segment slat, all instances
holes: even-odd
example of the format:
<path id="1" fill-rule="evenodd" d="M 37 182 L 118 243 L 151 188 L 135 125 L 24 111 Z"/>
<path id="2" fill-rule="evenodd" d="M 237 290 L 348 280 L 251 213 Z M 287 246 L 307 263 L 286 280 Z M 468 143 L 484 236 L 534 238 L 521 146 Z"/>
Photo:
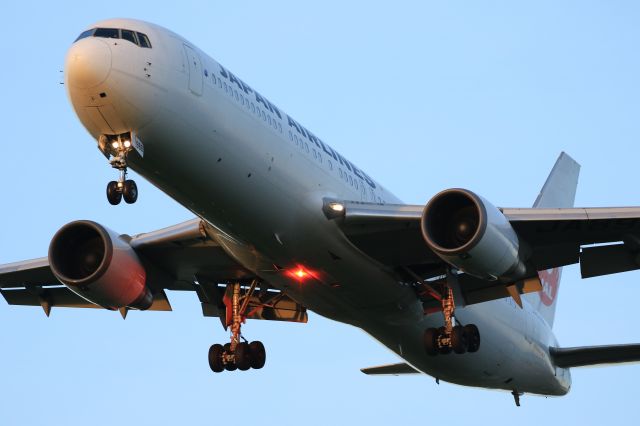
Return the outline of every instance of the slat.
<path id="1" fill-rule="evenodd" d="M 197 218 L 179 224 L 154 231 L 137 235 L 132 238 L 130 242 L 131 246 L 135 249 L 143 249 L 150 246 L 155 247 L 161 247 L 164 245 L 183 245 L 193 243 L 201 242 L 208 239 L 207 234 L 204 232 L 202 220 Z M 215 245 L 211 240 L 212 245 Z"/>

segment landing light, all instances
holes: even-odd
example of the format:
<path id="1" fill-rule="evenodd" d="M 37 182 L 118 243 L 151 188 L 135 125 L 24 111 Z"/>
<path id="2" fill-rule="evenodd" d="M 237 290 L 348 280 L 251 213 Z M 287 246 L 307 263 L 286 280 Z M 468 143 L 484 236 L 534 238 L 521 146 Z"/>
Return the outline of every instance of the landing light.
<path id="1" fill-rule="evenodd" d="M 125 148 L 129 148 L 131 145 L 131 141 L 127 140 L 124 141 L 124 146 Z"/>
<path id="2" fill-rule="evenodd" d="M 118 149 L 119 147 L 119 142 L 117 141 L 113 141 L 115 142 L 111 142 L 113 143 L 111 144 L 114 149 Z"/>
<path id="3" fill-rule="evenodd" d="M 340 203 L 334 202 L 329 204 L 329 208 L 333 211 L 337 213 L 340 213 L 344 211 L 345 209 L 344 205 Z"/>

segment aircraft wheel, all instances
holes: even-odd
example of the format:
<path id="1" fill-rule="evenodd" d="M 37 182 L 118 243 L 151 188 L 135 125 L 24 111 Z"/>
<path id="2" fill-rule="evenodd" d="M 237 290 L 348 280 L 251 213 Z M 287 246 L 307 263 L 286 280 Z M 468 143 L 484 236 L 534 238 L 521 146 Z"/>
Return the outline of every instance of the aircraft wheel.
<path id="1" fill-rule="evenodd" d="M 424 334 L 424 343 L 425 349 L 428 355 L 433 356 L 438 355 L 438 348 L 437 341 L 439 334 L 438 330 L 434 328 L 428 328 Z"/>
<path id="2" fill-rule="evenodd" d="M 446 346 L 443 346 L 439 347 L 439 353 L 444 355 L 449 354 L 451 353 L 452 349 L 450 345 Z M 438 330 L 438 337 L 445 335 L 445 327 L 440 327 Z"/>
<path id="3" fill-rule="evenodd" d="M 124 200 L 127 204 L 132 204 L 136 202 L 138 197 L 138 190 L 135 181 L 131 180 L 125 180 L 122 193 Z"/>
<path id="4" fill-rule="evenodd" d="M 224 349 L 222 345 L 218 344 L 215 344 L 210 347 L 208 357 L 209 365 L 212 371 L 216 373 L 222 372 L 224 369 L 224 365 L 222 361 L 222 356 Z"/>
<path id="5" fill-rule="evenodd" d="M 480 344 L 480 334 L 478 329 L 476 325 L 472 324 L 467 324 L 469 325 L 464 326 L 464 333 L 466 338 L 467 344 L 467 351 L 471 353 L 478 351 Z"/>
<path id="6" fill-rule="evenodd" d="M 452 328 L 451 341 L 451 346 L 453 350 L 456 354 L 464 354 L 467 350 L 467 341 L 464 330 L 462 326 L 456 326 Z"/>
<path id="7" fill-rule="evenodd" d="M 237 366 L 235 362 L 227 362 L 224 366 L 224 368 L 228 371 L 233 371 L 237 369 Z M 227 342 L 224 346 L 224 354 L 226 355 L 231 353 L 230 348 L 231 348 L 231 344 Z"/>
<path id="8" fill-rule="evenodd" d="M 107 186 L 106 191 L 108 201 L 112 205 L 117 205 L 121 202 L 122 198 L 122 192 L 118 188 L 118 183 L 115 181 L 110 181 Z"/>
<path id="9" fill-rule="evenodd" d="M 250 354 L 251 368 L 257 369 L 261 369 L 265 365 L 266 359 L 266 351 L 264 346 L 262 342 L 258 341 L 254 341 L 249 344 Z"/>
<path id="10" fill-rule="evenodd" d="M 235 363 L 239 370 L 244 371 L 248 370 L 251 366 L 251 356 L 249 346 L 247 342 L 242 342 L 237 345 L 235 349 L 234 355 L 235 359 Z"/>

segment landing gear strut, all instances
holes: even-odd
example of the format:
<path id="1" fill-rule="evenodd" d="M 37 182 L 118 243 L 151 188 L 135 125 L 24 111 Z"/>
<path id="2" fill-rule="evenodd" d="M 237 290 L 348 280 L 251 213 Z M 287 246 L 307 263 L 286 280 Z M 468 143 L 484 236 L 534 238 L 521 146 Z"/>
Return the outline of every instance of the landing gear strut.
<path id="1" fill-rule="evenodd" d="M 438 328 L 429 328 L 425 331 L 424 338 L 425 349 L 428 355 L 434 356 L 438 354 L 450 354 L 452 351 L 457 354 L 472 353 L 477 351 L 480 346 L 480 335 L 477 326 L 473 324 L 464 325 L 454 325 L 455 317 L 455 307 L 453 291 L 447 280 L 443 284 L 440 301 L 444 318 L 445 326 Z"/>
<path id="2" fill-rule="evenodd" d="M 230 371 L 236 370 L 245 371 L 251 368 L 256 369 L 260 369 L 265 365 L 266 357 L 266 353 L 264 345 L 259 341 L 255 341 L 250 343 L 241 335 L 241 327 L 246 318 L 246 313 L 250 299 L 254 292 L 258 282 L 255 279 L 241 299 L 241 287 L 240 283 L 230 284 L 232 291 L 231 300 L 227 307 L 227 317 L 231 319 L 231 333 L 230 342 L 224 345 L 216 344 L 212 345 L 209 350 L 209 364 L 212 371 L 218 373 L 225 370 Z"/>
<path id="3" fill-rule="evenodd" d="M 107 186 L 106 192 L 109 203 L 113 205 L 119 204 L 123 198 L 127 204 L 135 203 L 138 197 L 138 190 L 135 181 L 127 179 L 127 156 L 132 148 L 132 142 L 130 138 L 130 134 L 116 136 L 110 143 L 112 150 L 115 154 L 110 160 L 111 166 L 119 171 L 119 179 L 116 181 L 110 181 Z"/>

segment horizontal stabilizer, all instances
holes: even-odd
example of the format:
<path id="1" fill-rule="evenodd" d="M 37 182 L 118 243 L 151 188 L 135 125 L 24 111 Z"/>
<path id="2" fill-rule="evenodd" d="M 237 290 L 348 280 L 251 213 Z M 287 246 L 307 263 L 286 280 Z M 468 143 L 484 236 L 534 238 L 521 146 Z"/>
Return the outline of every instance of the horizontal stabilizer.
<path id="1" fill-rule="evenodd" d="M 586 366 L 602 364 L 607 364 L 631 362 L 640 362 L 640 344 L 625 344 L 623 345 L 591 346 L 587 347 L 561 348 L 550 348 L 550 354 L 555 364 L 559 367 L 565 368 Z"/>
<path id="2" fill-rule="evenodd" d="M 420 374 L 420 372 L 409 365 L 405 363 L 398 363 L 396 364 L 391 364 L 373 367 L 366 368 L 360 369 L 364 374 L 371 375 L 397 375 L 416 374 Z"/>

